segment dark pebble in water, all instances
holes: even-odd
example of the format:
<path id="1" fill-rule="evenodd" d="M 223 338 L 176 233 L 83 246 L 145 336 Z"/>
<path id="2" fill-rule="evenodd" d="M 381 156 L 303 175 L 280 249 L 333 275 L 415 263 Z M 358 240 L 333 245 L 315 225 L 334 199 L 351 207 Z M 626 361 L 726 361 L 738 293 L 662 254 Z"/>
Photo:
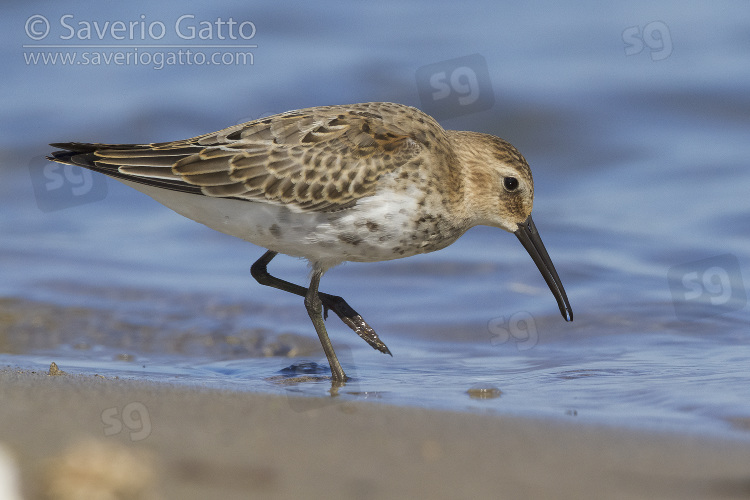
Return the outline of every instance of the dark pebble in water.
<path id="1" fill-rule="evenodd" d="M 315 362 L 299 362 L 291 365 L 280 370 L 280 373 L 287 375 L 306 374 L 314 374 L 327 373 L 331 370 L 327 366 L 319 364 Z"/>

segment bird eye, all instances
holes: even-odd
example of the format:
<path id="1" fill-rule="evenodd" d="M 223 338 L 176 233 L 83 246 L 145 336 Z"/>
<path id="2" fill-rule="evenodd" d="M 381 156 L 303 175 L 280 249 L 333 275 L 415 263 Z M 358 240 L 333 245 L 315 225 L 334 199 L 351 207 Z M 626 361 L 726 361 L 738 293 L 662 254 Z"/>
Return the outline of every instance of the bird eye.
<path id="1" fill-rule="evenodd" d="M 511 192 L 516 190 L 517 189 L 519 185 L 519 181 L 514 177 L 505 177 L 503 180 L 503 184 L 505 189 Z"/>

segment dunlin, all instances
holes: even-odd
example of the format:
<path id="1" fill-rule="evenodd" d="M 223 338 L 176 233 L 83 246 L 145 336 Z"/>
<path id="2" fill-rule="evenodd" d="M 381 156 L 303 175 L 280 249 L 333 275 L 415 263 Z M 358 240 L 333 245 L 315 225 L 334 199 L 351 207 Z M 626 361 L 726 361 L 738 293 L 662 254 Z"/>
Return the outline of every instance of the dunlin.
<path id="1" fill-rule="evenodd" d="M 180 214 L 210 227 L 269 249 L 251 268 L 252 275 L 259 283 L 304 297 L 304 303 L 327 357 L 334 382 L 345 382 L 346 376 L 336 356 L 323 322 L 331 309 L 351 328 L 378 351 L 391 354 L 376 333 L 343 298 L 319 292 L 320 277 L 329 269 L 345 261 L 372 262 L 389 260 L 435 251 L 452 244 L 473 225 L 495 226 L 515 234 L 536 263 L 567 321 L 572 321 L 572 311 L 563 287 L 531 217 L 534 192 L 531 171 L 524 157 L 509 143 L 493 135 L 464 131 L 444 130 L 434 119 L 415 108 L 393 103 L 366 103 L 318 107 L 291 111 L 189 139 L 164 143 L 138 144 L 57 143 L 50 159 L 104 173 L 146 194 Z M 273 277 L 266 267 L 278 253 L 307 258 L 313 270 L 308 288 Z"/>

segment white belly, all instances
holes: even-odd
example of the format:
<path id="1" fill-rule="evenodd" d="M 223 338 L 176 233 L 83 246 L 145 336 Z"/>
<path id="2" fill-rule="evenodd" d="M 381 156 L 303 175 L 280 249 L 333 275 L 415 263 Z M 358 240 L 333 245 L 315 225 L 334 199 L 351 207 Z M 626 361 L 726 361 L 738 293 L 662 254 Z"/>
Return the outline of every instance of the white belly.
<path id="1" fill-rule="evenodd" d="M 416 193 L 379 192 L 374 196 L 358 200 L 356 207 L 331 213 L 298 212 L 281 205 L 232 199 L 217 198 L 173 191 L 128 181 L 120 181 L 144 193 L 178 213 L 218 231 L 240 238 L 262 247 L 292 256 L 302 257 L 326 269 L 346 261 L 371 262 L 394 259 L 434 250 L 434 241 L 429 249 L 413 237 L 417 227 L 415 216 L 418 210 Z M 439 245 L 440 249 L 456 240 L 458 235 Z"/>

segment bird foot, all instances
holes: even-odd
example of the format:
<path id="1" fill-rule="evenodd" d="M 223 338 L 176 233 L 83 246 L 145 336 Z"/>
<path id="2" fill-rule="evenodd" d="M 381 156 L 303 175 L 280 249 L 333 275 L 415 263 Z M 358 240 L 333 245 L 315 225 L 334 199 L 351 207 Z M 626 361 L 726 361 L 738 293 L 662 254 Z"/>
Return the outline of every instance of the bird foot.
<path id="1" fill-rule="evenodd" d="M 327 320 L 328 310 L 335 312 L 340 319 L 373 348 L 383 353 L 393 356 L 385 343 L 381 341 L 377 334 L 357 312 L 340 296 L 335 296 L 323 293 L 318 293 L 323 306 L 323 317 Z"/>

